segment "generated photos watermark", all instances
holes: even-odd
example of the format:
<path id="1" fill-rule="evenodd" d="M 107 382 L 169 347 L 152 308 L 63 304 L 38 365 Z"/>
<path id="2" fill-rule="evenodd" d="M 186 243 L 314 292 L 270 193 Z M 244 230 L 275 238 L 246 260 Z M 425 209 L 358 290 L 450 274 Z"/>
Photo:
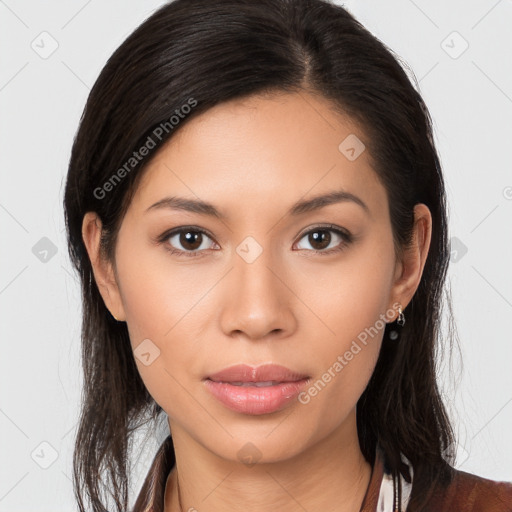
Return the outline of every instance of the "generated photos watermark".
<path id="1" fill-rule="evenodd" d="M 306 390 L 298 394 L 298 401 L 302 404 L 308 404 L 311 400 L 311 398 L 317 396 L 319 392 L 325 388 L 330 381 L 338 375 L 359 352 L 361 352 L 362 348 L 368 344 L 369 336 L 372 338 L 378 334 L 385 326 L 387 322 L 393 320 L 400 304 L 396 301 L 391 308 L 388 309 L 385 314 L 380 314 L 379 317 L 372 326 L 366 328 L 357 335 L 357 340 L 353 340 L 349 348 L 343 354 L 339 355 L 332 365 L 322 375 L 319 379 Z"/>
<path id="2" fill-rule="evenodd" d="M 103 200 L 107 195 L 107 193 L 112 191 L 121 181 L 129 173 L 156 147 L 158 142 L 162 141 L 163 137 L 173 131 L 180 121 L 185 118 L 198 103 L 192 96 L 180 108 L 175 110 L 175 113 L 166 121 L 160 123 L 147 138 L 143 145 L 137 151 L 133 151 L 132 155 L 125 162 L 101 187 L 96 187 L 93 192 L 96 199 Z"/>

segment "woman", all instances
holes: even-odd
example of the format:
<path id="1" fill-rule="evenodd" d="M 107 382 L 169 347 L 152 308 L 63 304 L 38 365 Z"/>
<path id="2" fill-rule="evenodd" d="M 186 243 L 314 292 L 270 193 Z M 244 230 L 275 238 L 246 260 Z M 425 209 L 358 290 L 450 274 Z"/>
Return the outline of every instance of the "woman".
<path id="1" fill-rule="evenodd" d="M 139 427 L 166 414 L 170 433 L 156 455 L 132 511 L 308 510 L 369 511 L 512 510 L 512 486 L 454 470 L 453 433 L 436 382 L 435 354 L 440 326 L 443 288 L 449 257 L 444 184 L 427 107 L 390 51 L 341 7 L 321 0 L 175 0 L 152 15 L 114 52 L 90 93 L 72 151 L 64 202 L 70 256 L 80 275 L 83 289 L 84 400 L 74 459 L 76 497 L 82 512 L 87 498 L 95 511 L 105 510 L 110 497 L 119 511 L 128 509 L 130 442 Z"/>

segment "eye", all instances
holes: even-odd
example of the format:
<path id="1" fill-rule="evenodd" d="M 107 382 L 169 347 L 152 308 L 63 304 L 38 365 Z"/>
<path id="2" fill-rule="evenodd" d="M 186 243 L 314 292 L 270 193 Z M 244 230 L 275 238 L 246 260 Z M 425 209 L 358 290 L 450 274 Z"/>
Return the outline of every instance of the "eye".
<path id="1" fill-rule="evenodd" d="M 345 247 L 352 242 L 353 237 L 350 233 L 335 226 L 330 225 L 328 226 L 318 226 L 308 231 L 302 236 L 301 240 L 305 239 L 312 246 L 312 250 L 317 253 L 323 255 L 335 253 L 347 248 Z M 335 236 L 331 236 L 333 232 Z"/>
<path id="2" fill-rule="evenodd" d="M 173 254 L 182 255 L 188 257 L 193 257 L 202 256 L 200 253 L 209 248 L 208 240 L 213 241 L 211 237 L 202 229 L 195 227 L 180 227 L 179 229 L 175 229 L 164 233 L 158 240 L 159 242 L 164 244 L 165 249 L 169 251 Z"/>
<path id="3" fill-rule="evenodd" d="M 213 245 L 217 245 L 206 231 L 200 228 L 194 226 L 186 227 L 182 227 L 167 231 L 160 236 L 157 241 L 165 246 L 163 247 L 172 254 L 188 257 L 198 257 L 203 256 L 203 253 Z M 317 254 L 326 255 L 338 252 L 342 250 L 352 242 L 353 236 L 347 231 L 332 225 L 326 226 L 318 226 L 308 231 L 301 236 L 300 240 L 305 239 L 312 247 L 312 251 Z M 307 248 L 299 247 L 300 250 L 308 250 Z"/>

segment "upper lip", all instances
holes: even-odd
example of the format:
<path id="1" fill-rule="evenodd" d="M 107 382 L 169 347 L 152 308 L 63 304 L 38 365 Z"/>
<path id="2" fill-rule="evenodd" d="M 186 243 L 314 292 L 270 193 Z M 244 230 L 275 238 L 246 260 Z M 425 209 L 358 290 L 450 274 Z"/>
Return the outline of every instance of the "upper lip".
<path id="1" fill-rule="evenodd" d="M 239 364 L 224 369 L 208 376 L 207 378 L 213 381 L 222 382 L 265 382 L 269 381 L 286 382 L 292 382 L 308 378 L 308 376 L 292 370 L 280 365 L 270 364 L 266 364 L 256 367 L 244 364 Z"/>

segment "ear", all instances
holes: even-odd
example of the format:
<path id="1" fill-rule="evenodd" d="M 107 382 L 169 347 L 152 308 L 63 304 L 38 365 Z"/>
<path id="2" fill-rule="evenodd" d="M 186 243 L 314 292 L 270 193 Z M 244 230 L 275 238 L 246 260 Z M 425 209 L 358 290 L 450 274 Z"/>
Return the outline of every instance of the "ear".
<path id="1" fill-rule="evenodd" d="M 414 217 L 413 240 L 411 246 L 405 249 L 403 256 L 402 261 L 398 262 L 395 268 L 394 282 L 391 293 L 394 303 L 399 302 L 403 311 L 414 295 L 418 287 L 420 282 L 430 246 L 432 226 L 432 219 L 430 211 L 425 204 L 419 203 L 414 206 Z"/>
<path id="2" fill-rule="evenodd" d="M 82 227 L 82 235 L 91 263 L 95 280 L 106 306 L 114 317 L 119 321 L 124 321 L 126 317 L 122 302 L 118 285 L 115 278 L 115 274 L 111 263 L 100 256 L 100 243 L 102 228 L 102 223 L 95 212 L 88 212 L 84 215 Z"/>

